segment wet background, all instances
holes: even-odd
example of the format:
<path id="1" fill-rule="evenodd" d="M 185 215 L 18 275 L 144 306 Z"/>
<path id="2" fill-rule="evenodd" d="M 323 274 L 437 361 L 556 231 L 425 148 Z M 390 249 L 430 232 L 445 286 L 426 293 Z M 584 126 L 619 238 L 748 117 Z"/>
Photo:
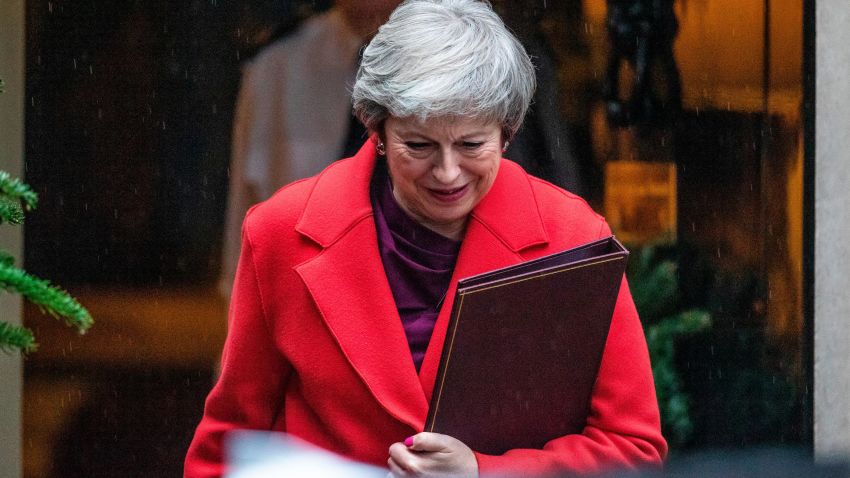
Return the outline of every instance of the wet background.
<path id="1" fill-rule="evenodd" d="M 233 112 L 242 64 L 265 45 L 289 34 L 304 19 L 331 6 L 331 2 L 219 0 L 195 1 L 79 0 L 27 2 L 26 179 L 40 195 L 40 208 L 28 217 L 25 231 L 26 269 L 69 288 L 91 311 L 97 324 L 81 338 L 29 307 L 25 317 L 42 347 L 25 361 L 24 433 L 25 477 L 125 476 L 177 475 L 212 379 L 226 328 L 226 302 L 214 287 L 220 270 Z M 542 65 L 541 86 L 558 114 L 576 172 L 576 187 L 632 247 L 633 262 L 652 246 L 653 255 L 642 270 L 637 263 L 631 273 L 653 285 L 653 265 L 664 264 L 679 289 L 672 296 L 659 293 L 661 286 L 646 288 L 642 317 L 648 329 L 688 309 L 709 313 L 712 325 L 667 340 L 673 347 L 669 361 L 679 379 L 677 396 L 688 397 L 687 423 L 665 423 L 676 455 L 701 449 L 768 445 L 809 446 L 811 425 L 803 270 L 803 1 L 677 0 L 675 4 L 679 25 L 674 54 L 682 79 L 682 112 L 675 120 L 639 130 L 614 128 L 606 122 L 602 88 L 610 46 L 605 31 L 606 2 L 602 0 L 501 0 L 495 5 Z M 621 79 L 626 92 L 632 78 L 626 70 Z M 534 151 L 534 125 L 526 128 Z"/>

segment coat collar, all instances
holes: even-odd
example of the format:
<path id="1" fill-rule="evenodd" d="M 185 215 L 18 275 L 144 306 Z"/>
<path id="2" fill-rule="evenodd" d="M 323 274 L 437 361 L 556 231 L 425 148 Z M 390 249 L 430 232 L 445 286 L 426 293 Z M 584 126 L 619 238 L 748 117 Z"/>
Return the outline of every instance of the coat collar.
<path id="1" fill-rule="evenodd" d="M 369 192 L 370 181 L 377 157 L 373 138 L 369 138 L 354 157 L 336 162 L 320 174 L 304 210 L 296 226 L 296 230 L 326 249 L 338 240 L 355 223 L 372 213 Z M 472 216 L 514 252 L 518 252 L 526 248 L 548 242 L 529 177 L 518 165 L 504 158 L 500 164 L 499 171 L 491 189 L 472 212 Z"/>
<path id="2" fill-rule="evenodd" d="M 296 268 L 310 293 L 323 319 L 347 360 L 379 403 L 393 416 L 417 431 L 423 430 L 441 354 L 457 281 L 461 278 L 522 261 L 521 249 L 547 243 L 547 238 L 528 177 L 517 164 L 503 159 L 493 187 L 472 213 L 445 300 L 440 311 L 420 372 L 417 376 L 398 312 L 381 262 L 369 196 L 369 185 L 377 157 L 372 141 L 368 141 L 355 157 L 334 163 L 319 176 L 295 229 L 324 248 L 322 252 Z"/>

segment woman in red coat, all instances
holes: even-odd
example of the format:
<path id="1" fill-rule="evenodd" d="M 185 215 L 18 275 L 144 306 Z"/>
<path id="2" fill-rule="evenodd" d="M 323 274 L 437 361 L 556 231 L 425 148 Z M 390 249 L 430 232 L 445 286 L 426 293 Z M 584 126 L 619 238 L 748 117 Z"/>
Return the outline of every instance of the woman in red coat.
<path id="1" fill-rule="evenodd" d="M 496 457 L 479 453 L 452 437 L 423 431 L 453 299 L 453 289 L 458 279 L 562 250 L 610 235 L 607 224 L 582 199 L 530 175 L 500 155 L 520 126 L 534 90 L 534 70 L 528 56 L 487 3 L 473 0 L 409 0 L 398 8 L 365 50 L 353 92 L 355 114 L 373 133 L 356 156 L 333 164 L 317 176 L 290 184 L 248 213 L 243 225 L 243 244 L 229 315 L 229 333 L 223 352 L 221 377 L 210 394 L 186 460 L 186 477 L 211 477 L 223 474 L 222 439 L 229 430 L 248 429 L 285 431 L 329 450 L 360 461 L 386 466 L 394 476 L 456 475 L 463 476 L 514 471 L 526 475 L 564 469 L 579 472 L 659 463 L 666 454 L 643 331 L 625 281 L 621 287 L 583 433 L 555 438 L 539 449 L 515 449 Z"/>

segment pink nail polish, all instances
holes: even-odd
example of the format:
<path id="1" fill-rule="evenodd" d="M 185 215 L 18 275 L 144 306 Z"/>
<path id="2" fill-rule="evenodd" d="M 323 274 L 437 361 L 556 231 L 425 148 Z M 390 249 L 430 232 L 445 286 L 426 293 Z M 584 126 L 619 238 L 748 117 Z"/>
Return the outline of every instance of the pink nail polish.
<path id="1" fill-rule="evenodd" d="M 404 445 L 408 447 L 411 447 L 413 444 L 414 438 L 412 435 L 404 440 Z"/>

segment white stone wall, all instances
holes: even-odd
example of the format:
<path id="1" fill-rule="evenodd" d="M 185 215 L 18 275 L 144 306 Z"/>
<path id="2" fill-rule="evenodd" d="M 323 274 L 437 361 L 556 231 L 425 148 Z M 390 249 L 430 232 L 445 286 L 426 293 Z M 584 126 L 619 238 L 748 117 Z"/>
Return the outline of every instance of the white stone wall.
<path id="1" fill-rule="evenodd" d="M 5 93 L 0 94 L 0 168 L 18 176 L 22 174 L 24 111 L 23 105 L 24 91 L 24 0 L 0 0 L 0 77 L 6 81 Z M 8 355 L 0 352 L 0 478 L 17 478 L 21 476 L 21 413 L 22 365 L 19 355 Z M 22 228 L 0 225 L 0 247 L 22 261 Z M 0 318 L 8 322 L 21 323 L 21 302 L 18 296 L 0 291 Z"/>
<path id="2" fill-rule="evenodd" d="M 815 147 L 816 151 L 815 188 L 815 298 L 814 347 L 815 391 L 814 430 L 815 452 L 820 457 L 850 457 L 850 27 L 850 3 L 846 0 L 816 0 L 816 106 Z"/>

